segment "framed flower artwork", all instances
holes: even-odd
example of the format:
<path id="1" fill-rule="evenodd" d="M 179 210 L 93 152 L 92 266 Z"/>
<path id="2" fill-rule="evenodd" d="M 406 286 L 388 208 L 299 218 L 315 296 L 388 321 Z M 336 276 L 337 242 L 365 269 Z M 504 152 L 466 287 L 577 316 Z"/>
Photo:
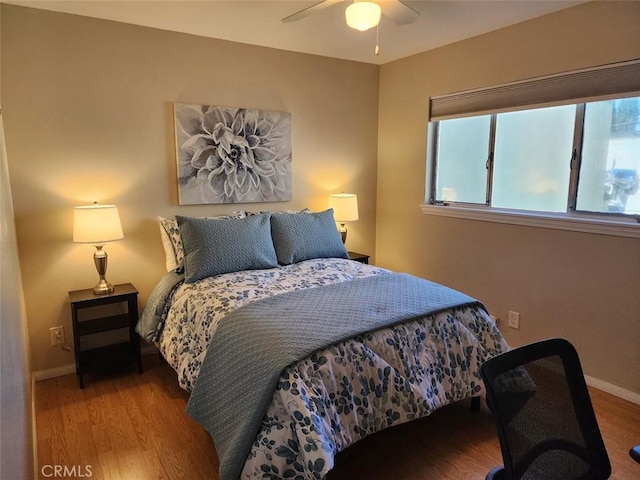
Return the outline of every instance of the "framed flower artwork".
<path id="1" fill-rule="evenodd" d="M 292 197 L 291 117 L 290 113 L 249 109 L 175 103 L 174 108 L 179 201 L 181 205 L 289 201 Z"/>

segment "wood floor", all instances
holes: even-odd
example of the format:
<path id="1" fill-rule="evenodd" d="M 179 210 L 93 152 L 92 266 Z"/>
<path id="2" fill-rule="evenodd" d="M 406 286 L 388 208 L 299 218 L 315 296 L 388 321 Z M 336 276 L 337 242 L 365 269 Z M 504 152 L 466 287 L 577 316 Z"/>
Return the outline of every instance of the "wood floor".
<path id="1" fill-rule="evenodd" d="M 84 391 L 79 388 L 74 374 L 37 383 L 35 391 L 39 479 L 52 478 L 55 467 L 67 478 L 90 478 L 98 480 L 132 480 L 217 479 L 218 460 L 211 440 L 207 433 L 184 412 L 188 395 L 178 387 L 173 371 L 155 356 L 146 356 L 144 374 L 124 373 L 110 377 L 86 376 Z M 482 480 L 490 469 L 501 462 L 499 447 L 490 415 L 484 406 L 480 412 L 472 413 L 467 402 L 441 409 L 425 419 L 396 427 L 363 440 L 339 455 L 335 469 L 328 476 L 328 480 L 430 480 Z M 640 406 L 592 389 L 592 399 L 613 467 L 612 480 L 640 480 L 640 467 L 627 455 L 630 446 L 640 443 Z"/>

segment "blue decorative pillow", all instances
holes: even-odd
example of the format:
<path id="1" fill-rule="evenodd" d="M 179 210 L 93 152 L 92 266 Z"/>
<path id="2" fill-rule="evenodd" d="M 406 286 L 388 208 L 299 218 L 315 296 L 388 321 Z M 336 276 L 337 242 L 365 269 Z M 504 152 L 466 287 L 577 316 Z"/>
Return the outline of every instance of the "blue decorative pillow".
<path id="1" fill-rule="evenodd" d="M 278 262 L 271 237 L 270 226 L 270 213 L 245 218 L 231 219 L 226 220 L 176 216 L 185 254 L 184 258 L 185 282 L 191 283 L 207 277 L 237 271 L 278 267 Z"/>
<path id="2" fill-rule="evenodd" d="M 167 271 L 174 271 L 181 263 L 184 256 L 184 251 L 176 219 L 167 219 L 159 216 L 158 218 L 160 225 L 161 237 L 166 259 L 166 267 Z M 242 210 L 231 214 L 211 217 L 201 217 L 204 218 L 228 219 L 235 218 L 244 218 L 245 214 Z"/>
<path id="3" fill-rule="evenodd" d="M 271 232 L 278 261 L 282 266 L 314 258 L 348 258 L 348 254 L 337 229 L 332 208 L 319 213 L 281 214 L 271 216 Z"/>

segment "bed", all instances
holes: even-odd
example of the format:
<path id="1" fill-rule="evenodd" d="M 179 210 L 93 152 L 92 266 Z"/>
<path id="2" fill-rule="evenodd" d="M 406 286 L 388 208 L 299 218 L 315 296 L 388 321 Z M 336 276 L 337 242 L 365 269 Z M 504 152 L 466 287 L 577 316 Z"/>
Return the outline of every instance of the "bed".
<path id="1" fill-rule="evenodd" d="M 177 374 L 180 386 L 191 393 L 186 410 L 212 435 L 220 463 L 219 479 L 254 478 L 323 479 L 333 466 L 336 455 L 360 439 L 386 428 L 426 416 L 442 406 L 483 394 L 484 390 L 479 371 L 481 363 L 509 348 L 483 306 L 471 297 L 426 280 L 349 260 L 336 228 L 332 211 L 314 213 L 307 211 L 252 215 L 242 212 L 223 218 L 180 218 L 160 221 L 165 248 L 168 271 L 150 296 L 137 328 L 141 336 L 156 346 Z"/>

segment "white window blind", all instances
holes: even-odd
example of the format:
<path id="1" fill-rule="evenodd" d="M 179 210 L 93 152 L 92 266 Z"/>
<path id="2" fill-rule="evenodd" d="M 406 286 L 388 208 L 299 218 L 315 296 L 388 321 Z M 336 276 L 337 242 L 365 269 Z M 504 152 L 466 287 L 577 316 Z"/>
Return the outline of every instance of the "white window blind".
<path id="1" fill-rule="evenodd" d="M 612 95 L 622 95 L 640 92 L 640 58 L 624 62 L 599 66 L 575 71 L 535 78 L 503 85 L 449 94 L 430 98 L 430 121 L 438 121 L 444 119 L 519 109 L 524 107 L 541 106 L 583 102 Z"/>

